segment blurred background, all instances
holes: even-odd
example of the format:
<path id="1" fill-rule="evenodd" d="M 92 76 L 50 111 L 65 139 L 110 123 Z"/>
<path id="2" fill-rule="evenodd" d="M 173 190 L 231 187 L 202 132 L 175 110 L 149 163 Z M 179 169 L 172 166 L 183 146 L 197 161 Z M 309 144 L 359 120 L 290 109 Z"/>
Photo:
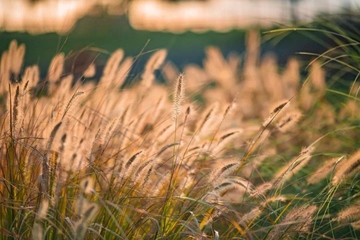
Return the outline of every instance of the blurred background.
<path id="1" fill-rule="evenodd" d="M 322 27 L 327 23 L 318 19 L 331 19 L 335 25 L 341 28 L 349 26 L 349 20 L 352 28 L 359 26 L 356 13 L 360 8 L 360 0 L 198 0 L 0 0 L 0 53 L 6 49 L 12 39 L 17 39 L 19 43 L 25 43 L 26 47 L 25 65 L 39 64 L 44 76 L 52 57 L 59 52 L 63 52 L 67 55 L 73 71 L 79 70 L 84 62 L 95 60 L 98 68 L 102 67 L 111 52 L 118 48 L 124 49 L 127 56 L 138 56 L 132 74 L 137 75 L 153 50 L 165 47 L 169 52 L 167 59 L 172 61 L 180 70 L 188 63 L 194 63 L 201 64 L 206 46 L 213 45 L 219 47 L 222 53 L 226 56 L 234 52 L 241 54 L 245 54 L 245 34 L 250 29 L 257 29 L 262 35 L 262 54 L 269 52 L 275 52 L 280 66 L 285 64 L 289 56 L 293 56 L 300 52 L 310 52 L 319 53 L 325 51 L 332 43 L 331 39 L 322 38 L 321 34 L 315 32 L 287 31 L 280 34 L 263 34 L 268 30 L 289 27 L 313 26 Z"/>

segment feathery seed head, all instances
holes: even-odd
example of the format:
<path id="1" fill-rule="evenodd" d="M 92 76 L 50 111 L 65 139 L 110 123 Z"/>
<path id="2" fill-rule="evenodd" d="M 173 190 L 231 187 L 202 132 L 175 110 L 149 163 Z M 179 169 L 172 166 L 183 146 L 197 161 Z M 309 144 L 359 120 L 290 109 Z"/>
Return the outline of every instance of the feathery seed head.
<path id="1" fill-rule="evenodd" d="M 182 74 L 180 74 L 175 84 L 174 99 L 174 108 L 173 117 L 175 120 L 180 113 L 181 104 L 183 99 L 184 89 L 184 75 Z"/>
<path id="2" fill-rule="evenodd" d="M 84 179 L 80 182 L 80 185 L 81 189 L 84 194 L 88 194 L 92 193 L 93 190 L 94 192 L 94 181 L 92 177 L 88 177 Z"/>
<path id="3" fill-rule="evenodd" d="M 60 53 L 53 57 L 53 58 L 50 64 L 48 72 L 48 80 L 50 83 L 54 83 L 60 79 L 61 75 L 63 72 L 65 56 L 64 53 Z"/>
<path id="4" fill-rule="evenodd" d="M 357 151 L 347 159 L 342 161 L 339 163 L 332 180 L 332 184 L 335 185 L 339 184 L 348 177 L 349 177 L 358 171 L 356 171 L 360 166 L 360 150 Z"/>

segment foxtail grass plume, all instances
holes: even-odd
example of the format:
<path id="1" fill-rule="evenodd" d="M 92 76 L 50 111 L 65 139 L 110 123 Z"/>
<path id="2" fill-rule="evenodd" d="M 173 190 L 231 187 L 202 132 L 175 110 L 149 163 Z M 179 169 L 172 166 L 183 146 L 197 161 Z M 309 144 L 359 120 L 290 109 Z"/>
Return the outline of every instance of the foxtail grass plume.
<path id="1" fill-rule="evenodd" d="M 6 79 L 5 76 L 10 77 L 8 76 L 10 72 L 11 64 L 9 58 L 9 53 L 8 51 L 4 51 L 1 56 L 0 71 L 2 78 L 2 79 Z"/>
<path id="2" fill-rule="evenodd" d="M 80 187 L 83 193 L 86 194 L 91 194 L 94 190 L 94 181 L 92 177 L 88 177 L 84 179 L 80 182 Z"/>
<path id="3" fill-rule="evenodd" d="M 182 74 L 180 74 L 177 79 L 177 80 L 175 84 L 174 99 L 173 118 L 176 119 L 180 113 L 181 111 L 181 105 L 183 100 L 184 88 L 184 75 Z"/>
<path id="4" fill-rule="evenodd" d="M 23 76 L 23 80 L 24 82 L 28 82 L 26 88 L 27 92 L 28 92 L 35 87 L 36 87 L 40 79 L 40 74 L 39 67 L 36 65 L 34 65 L 26 68 Z"/>
<path id="5" fill-rule="evenodd" d="M 162 68 L 162 73 L 164 77 L 170 84 L 174 82 L 174 80 L 178 77 L 180 73 L 178 69 L 171 61 L 167 61 Z M 184 75 L 186 75 L 186 73 L 184 70 Z"/>
<path id="6" fill-rule="evenodd" d="M 99 209 L 98 205 L 90 202 L 84 198 L 80 197 L 78 200 L 77 205 L 77 214 L 81 217 L 78 221 L 74 223 L 74 239 L 78 240 L 82 240 L 85 239 L 85 236 L 88 226 L 93 219 L 96 215 L 98 213 Z"/>
<path id="7" fill-rule="evenodd" d="M 360 220 L 357 221 L 352 223 L 351 224 L 351 225 L 354 229 L 359 230 L 360 228 Z"/>
<path id="8" fill-rule="evenodd" d="M 278 171 L 275 175 L 272 181 L 274 185 L 274 186 L 278 186 L 278 184 L 283 183 L 288 180 L 297 173 L 308 163 L 312 156 L 311 155 L 315 148 L 312 144 L 309 147 L 303 148 L 300 154 L 292 159 L 292 160 Z"/>
<path id="9" fill-rule="evenodd" d="M 311 175 L 307 180 L 308 184 L 315 184 L 319 182 L 328 176 L 336 167 L 337 163 L 343 160 L 344 156 L 343 156 L 339 158 L 334 158 L 327 160 L 323 163 L 321 163 L 320 167 L 313 173 Z"/>
<path id="10" fill-rule="evenodd" d="M 199 135 L 202 134 L 206 134 L 213 131 L 218 126 L 216 122 L 218 120 L 222 118 L 218 115 L 219 105 L 219 104 L 220 103 L 216 102 L 214 103 L 204 110 L 201 116 L 197 122 L 196 125 L 196 130 Z"/>
<path id="11" fill-rule="evenodd" d="M 281 103 L 275 107 L 273 109 L 270 113 L 270 114 L 264 121 L 262 125 L 265 128 L 275 119 L 280 112 L 281 111 L 282 111 L 289 102 L 290 101 L 285 101 Z"/>
<path id="12" fill-rule="evenodd" d="M 42 80 L 37 66 L 24 67 L 13 59 L 21 58 L 25 49 L 12 42 L 9 50 L 2 54 L 0 70 L 1 77 L 0 96 L 0 129 L 3 134 L 0 140 L 0 173 L 0 202 L 7 202 L 0 207 L 4 237 L 42 239 L 57 236 L 74 239 L 95 238 L 117 239 L 128 238 L 214 238 L 214 229 L 219 230 L 219 239 L 244 238 L 292 239 L 309 233 L 308 237 L 347 237 L 356 232 L 344 233 L 340 227 L 345 223 L 357 228 L 360 220 L 357 216 L 357 195 L 351 195 L 355 183 L 339 185 L 352 176 L 356 177 L 360 166 L 358 152 L 346 159 L 342 157 L 319 162 L 325 156 L 342 156 L 357 137 L 354 123 L 347 129 L 345 118 L 335 114 L 334 107 L 321 97 L 323 84 L 309 81 L 307 92 L 311 104 L 302 106 L 303 99 L 295 97 L 299 90 L 299 63 L 295 60 L 281 72 L 272 57 L 259 65 L 258 33 L 254 33 L 244 69 L 238 56 L 225 57 L 217 47 L 207 48 L 204 68 L 195 65 L 185 66 L 184 74 L 177 75 L 178 70 L 170 65 L 166 78 L 172 78 L 163 84 L 155 84 L 154 70 L 161 68 L 166 56 L 166 50 L 159 50 L 150 57 L 139 84 L 124 85 L 135 58 L 124 58 L 122 49 L 114 52 L 107 63 L 100 81 L 76 82 L 73 74 L 63 75 L 65 55 L 60 53 L 53 59 L 47 77 Z M 316 141 L 294 158 L 292 153 L 302 145 L 308 145 L 313 138 L 326 141 Z M 330 184 L 307 186 L 333 173 Z M 347 208 L 337 214 L 337 204 L 339 195 L 347 202 Z M 36 216 L 37 207 L 45 197 L 51 202 L 51 211 L 46 212 L 46 203 L 40 207 Z M 304 120 L 295 135 L 293 130 L 302 112 Z M 319 153 L 311 160 L 314 143 L 319 145 Z M 356 95 L 348 98 L 354 100 L 351 111 L 357 112 Z M 298 172 L 306 166 L 305 176 L 295 179 Z M 47 79 L 49 84 L 49 92 L 40 83 Z M 9 83 L 9 79 L 16 80 L 22 73 L 22 81 Z M 327 113 L 330 108 L 333 121 L 328 121 Z M 315 227 L 310 228 L 315 214 L 317 219 Z M 186 96 L 184 96 L 184 76 L 186 76 Z M 331 131 L 338 123 L 340 131 Z M 282 166 L 281 159 L 291 160 Z M 314 177 L 304 181 L 313 171 Z M 314 203 L 322 207 L 319 212 Z M 100 209 L 101 216 L 94 218 Z M 314 164 L 321 167 L 314 171 Z M 286 200 L 284 204 L 274 202 Z M 100 200 L 101 206 L 93 201 Z M 294 181 L 283 185 L 289 179 Z M 327 218 L 336 219 L 330 223 Z M 236 110 L 231 110 L 236 102 Z M 351 119 L 356 121 L 356 113 Z"/>
<path id="13" fill-rule="evenodd" d="M 251 30 L 247 33 L 246 40 L 247 50 L 245 63 L 246 63 L 245 69 L 246 67 L 246 69 L 255 67 L 257 65 L 259 56 L 260 43 L 260 39 L 259 32 L 255 30 Z"/>
<path id="14" fill-rule="evenodd" d="M 124 83 L 131 69 L 133 63 L 133 59 L 130 57 L 128 57 L 124 59 L 120 65 L 117 70 L 116 75 L 114 79 L 114 87 L 115 89 L 119 89 Z"/>
<path id="15" fill-rule="evenodd" d="M 14 84 L 9 84 L 9 95 L 7 103 L 7 107 L 11 114 L 11 131 L 16 132 L 19 128 L 18 123 L 22 117 L 22 111 L 21 104 L 23 103 L 21 100 L 20 85 L 18 84 L 12 85 Z"/>
<path id="16" fill-rule="evenodd" d="M 167 55 L 167 50 L 165 49 L 162 49 L 158 50 L 152 55 L 148 61 L 145 66 L 145 71 L 153 71 L 159 68 L 163 63 Z"/>
<path id="17" fill-rule="evenodd" d="M 44 228 L 42 224 L 37 222 L 35 222 L 32 229 L 32 239 L 35 240 L 43 240 L 44 238 Z"/>
<path id="18" fill-rule="evenodd" d="M 347 159 L 340 162 L 336 168 L 335 173 L 332 179 L 332 184 L 335 185 L 339 184 L 347 178 L 357 173 L 358 168 L 359 170 L 360 164 L 360 150 L 358 150 Z"/>
<path id="19" fill-rule="evenodd" d="M 58 81 L 60 78 L 63 72 L 64 66 L 65 57 L 64 53 L 60 53 L 53 57 L 53 58 L 50 64 L 48 72 L 48 80 L 50 83 L 54 83 Z"/>
<path id="20" fill-rule="evenodd" d="M 220 182 L 215 186 L 213 191 L 224 200 L 228 202 L 229 203 L 239 203 L 244 200 L 244 195 L 246 194 L 250 196 L 250 195 L 254 195 L 254 190 L 255 188 L 252 183 L 242 178 L 238 177 L 226 177 Z"/>
<path id="21" fill-rule="evenodd" d="M 214 169 L 210 174 L 209 179 L 209 183 L 215 184 L 222 180 L 223 178 L 228 176 L 235 172 L 239 165 L 239 161 L 236 159 L 234 160 L 224 160 L 216 162 L 213 168 Z"/>
<path id="22" fill-rule="evenodd" d="M 23 63 L 23 59 L 25 54 L 25 46 L 26 45 L 22 44 L 18 46 L 16 40 L 14 40 L 10 43 L 9 52 L 11 59 L 11 70 L 13 74 L 17 75 L 19 74 Z"/>
<path id="23" fill-rule="evenodd" d="M 112 81 L 113 80 L 118 69 L 120 63 L 124 56 L 124 51 L 121 49 L 116 49 L 118 50 L 114 51 L 108 60 L 103 71 L 103 75 L 100 81 L 100 85 L 103 84 L 105 84 L 106 85 L 102 87 L 107 87 Z"/>
<path id="24" fill-rule="evenodd" d="M 311 205 L 309 206 L 303 206 L 295 208 L 288 212 L 285 218 L 281 222 L 281 223 L 274 228 L 269 235 L 271 239 L 282 239 L 287 238 L 292 239 L 298 234 L 307 234 L 310 230 L 314 218 L 314 214 L 317 212 L 318 208 L 316 205 Z"/>
<path id="25" fill-rule="evenodd" d="M 276 125 L 277 129 L 281 132 L 286 132 L 292 129 L 297 124 L 300 119 L 302 115 L 300 111 L 298 110 L 292 110 L 287 113 L 282 117 L 278 120 Z"/>
<path id="26" fill-rule="evenodd" d="M 294 58 L 293 57 L 289 59 L 287 64 L 285 70 L 284 74 L 282 76 L 284 84 L 284 88 L 285 98 L 290 98 L 294 96 L 297 92 L 299 88 L 300 78 L 299 73 L 300 65 L 298 61 Z"/>
<path id="27" fill-rule="evenodd" d="M 41 219 L 45 219 L 49 208 L 49 200 L 45 199 L 41 201 L 40 207 L 37 213 L 37 218 Z"/>
<path id="28" fill-rule="evenodd" d="M 227 151 L 226 150 L 227 145 L 229 145 L 237 138 L 242 134 L 244 130 L 242 129 L 233 129 L 233 130 L 226 133 L 221 136 L 217 142 L 217 143 L 211 150 L 212 154 L 215 156 L 219 156 L 221 152 Z"/>
<path id="29" fill-rule="evenodd" d="M 46 217 L 49 207 L 49 200 L 45 199 L 41 202 L 39 209 L 35 218 L 35 222 L 33 227 L 32 230 L 32 239 L 36 240 L 40 240 L 44 239 L 44 225 L 42 221 L 42 220 L 46 219 Z"/>
<path id="30" fill-rule="evenodd" d="M 332 220 L 342 223 L 349 223 L 353 222 L 360 221 L 360 201 L 356 202 L 351 206 L 343 210 L 338 213 L 336 218 Z"/>
<path id="31" fill-rule="evenodd" d="M 167 50 L 165 49 L 161 49 L 152 54 L 152 55 L 147 62 L 145 66 L 145 70 L 143 74 L 142 75 L 142 84 L 145 88 L 149 88 L 154 82 L 155 78 L 154 71 L 160 68 L 160 67 L 163 63 L 167 55 Z"/>

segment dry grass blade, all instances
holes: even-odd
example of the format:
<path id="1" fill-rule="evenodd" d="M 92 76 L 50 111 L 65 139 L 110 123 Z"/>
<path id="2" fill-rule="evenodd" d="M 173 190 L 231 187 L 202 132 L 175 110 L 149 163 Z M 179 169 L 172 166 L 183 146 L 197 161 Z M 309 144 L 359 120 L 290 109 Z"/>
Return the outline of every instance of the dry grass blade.
<path id="1" fill-rule="evenodd" d="M 179 239 L 187 238 L 216 239 L 243 239 L 355 238 L 359 227 L 357 182 L 359 177 L 360 153 L 353 149 L 359 139 L 357 134 L 360 108 L 357 100 L 355 83 L 350 95 L 342 92 L 340 100 L 348 109 L 340 109 L 332 103 L 334 90 L 326 90 L 327 76 L 321 63 L 315 61 L 306 85 L 299 84 L 304 80 L 299 61 L 291 59 L 282 71 L 273 56 L 260 58 L 260 39 L 257 31 L 251 31 L 248 37 L 248 49 L 244 64 L 240 64 L 240 55 L 224 56 L 218 47 L 207 47 L 203 67 L 193 65 L 183 67 L 185 74 L 178 74 L 177 68 L 169 63 L 165 69 L 167 82 L 158 82 L 156 70 L 161 68 L 168 50 L 160 49 L 151 56 L 139 78 L 138 84 L 123 84 L 135 75 L 128 76 L 129 70 L 143 53 L 134 58 L 125 56 L 125 52 L 119 48 L 110 57 L 99 80 L 93 71 L 101 67 L 89 64 L 85 76 L 93 78 L 75 82 L 79 72 L 66 72 L 71 56 L 60 53 L 52 59 L 47 75 L 43 80 L 38 66 L 22 66 L 26 46 L 13 41 L 1 57 L 0 70 L 0 133 L 0 217 L 1 232 L 6 238 L 63 239 Z M 338 210 L 339 203 L 346 203 L 346 209 Z M 320 180 L 333 174 L 330 182 Z M 343 157 L 349 152 L 355 152 L 348 158 Z M 299 153 L 301 146 L 309 146 Z M 317 154 L 313 153 L 316 144 Z"/>

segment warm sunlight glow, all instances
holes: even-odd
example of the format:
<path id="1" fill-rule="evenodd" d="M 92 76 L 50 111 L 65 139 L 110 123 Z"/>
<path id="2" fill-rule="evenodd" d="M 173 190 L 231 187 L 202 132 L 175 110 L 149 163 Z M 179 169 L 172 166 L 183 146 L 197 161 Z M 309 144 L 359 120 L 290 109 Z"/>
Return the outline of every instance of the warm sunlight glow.
<path id="1" fill-rule="evenodd" d="M 315 16 L 321 12 L 333 13 L 344 7 L 356 8 L 356 3 L 352 0 L 345 2 L 333 0 L 319 0 L 315 2 L 310 0 L 303 0 L 291 5 L 290 1 L 270 0 L 219 0 L 197 1 L 188 1 L 172 2 L 153 0 L 138 0 L 130 3 L 129 10 L 129 17 L 132 27 L 141 30 L 182 32 L 187 30 L 198 31 L 214 30 L 217 31 L 227 31 L 232 29 L 245 28 L 252 26 L 257 26 L 268 27 L 277 24 L 290 23 L 294 17 L 303 22 L 311 21 Z M 292 15 L 292 9 L 294 12 L 295 16 Z"/>
<path id="2" fill-rule="evenodd" d="M 7 31 L 27 31 L 31 33 L 53 32 L 62 33 L 66 33 L 70 31 L 77 20 L 87 14 L 90 10 L 98 1 L 92 0 L 64 0 L 40 1 L 32 4 L 27 1 L 19 1 L 3 0 L 0 4 L 0 28 L 1 28 Z"/>
<path id="3" fill-rule="evenodd" d="M 32 3 L 26 0 L 19 0 L 15 1 L 11 0 L 0 0 L 0 29 L 7 31 L 27 31 L 31 33 L 56 32 L 61 34 L 68 33 L 72 28 L 78 19 L 89 13 L 97 6 L 102 6 L 107 7 L 109 14 L 116 14 L 118 15 L 124 13 L 118 7 L 122 1 L 86 0 L 56 0 L 40 1 Z"/>
<path id="4" fill-rule="evenodd" d="M 321 12 L 334 13 L 343 8 L 358 9 L 358 0 L 341 1 L 337 0 L 319 0 L 315 1 L 309 0 L 294 1 L 286 0 L 223 0 L 189 1 L 141 0 L 44 0 L 40 1 L 18 0 L 0 0 L 0 29 L 7 31 L 27 31 L 31 33 L 56 32 L 62 34 L 67 33 L 71 30 L 78 19 L 88 14 L 94 15 L 101 14 L 118 15 L 127 14 L 132 27 L 139 30 L 181 32 L 188 31 L 205 31 L 210 30 L 227 32 L 232 29 L 246 28 L 252 26 L 270 27 L 276 24 L 290 24 L 293 19 L 305 23 L 310 21 Z"/>

